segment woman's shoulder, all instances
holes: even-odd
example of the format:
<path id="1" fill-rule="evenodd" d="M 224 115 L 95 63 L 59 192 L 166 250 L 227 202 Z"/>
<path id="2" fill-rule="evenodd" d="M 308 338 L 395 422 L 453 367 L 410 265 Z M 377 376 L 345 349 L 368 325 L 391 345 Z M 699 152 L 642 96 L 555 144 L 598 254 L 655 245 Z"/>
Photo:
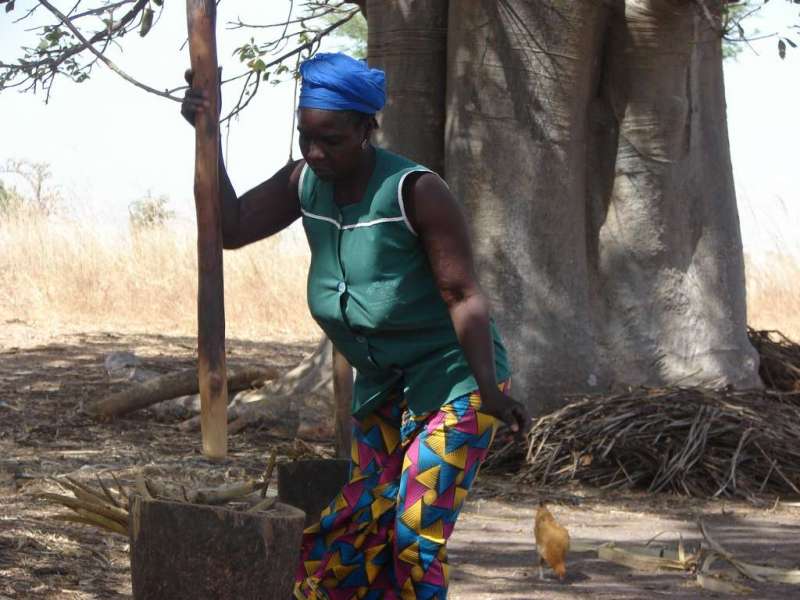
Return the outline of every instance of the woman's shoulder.
<path id="1" fill-rule="evenodd" d="M 380 161 L 384 165 L 384 169 L 391 173 L 399 173 L 410 170 L 430 170 L 424 166 L 407 157 L 390 151 L 384 148 L 376 147 L 376 151 L 379 155 Z"/>

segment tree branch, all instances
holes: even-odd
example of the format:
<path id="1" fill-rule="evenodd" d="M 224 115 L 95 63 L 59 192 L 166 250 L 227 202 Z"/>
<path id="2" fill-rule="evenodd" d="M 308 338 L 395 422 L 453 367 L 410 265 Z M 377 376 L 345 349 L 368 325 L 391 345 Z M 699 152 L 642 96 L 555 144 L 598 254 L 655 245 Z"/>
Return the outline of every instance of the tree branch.
<path id="1" fill-rule="evenodd" d="M 75 36 L 83 42 L 67 50 L 56 60 L 47 60 L 36 63 L 27 63 L 28 66 L 49 66 L 53 71 L 67 59 L 74 55 L 79 53 L 96 43 L 104 39 L 112 37 L 124 29 L 143 9 L 148 4 L 149 0 L 136 0 L 136 2 L 129 12 L 124 15 L 116 25 L 108 28 L 102 32 L 98 32 L 88 39 L 84 37 L 79 33 Z M 75 30 L 71 27 L 71 21 L 59 12 L 46 1 L 36 0 L 42 5 L 46 7 L 52 13 L 56 15 L 60 15 L 59 20 L 70 28 L 75 34 Z M 124 3 L 132 2 L 134 0 L 126 0 Z"/>
<path id="2" fill-rule="evenodd" d="M 355 8 L 347 12 L 344 17 L 336 21 L 325 28 L 315 32 L 312 38 L 262 66 L 261 69 L 263 71 L 280 64 L 284 61 L 307 50 L 313 52 L 323 38 L 339 27 L 343 25 L 349 21 L 359 13 L 359 9 Z M 230 81 L 244 77 L 248 77 L 244 83 L 242 92 L 237 103 L 225 117 L 221 122 L 227 121 L 234 117 L 250 103 L 257 93 L 260 80 L 260 76 L 256 78 L 256 84 L 250 84 L 253 71 L 249 71 L 226 81 Z M 255 85 L 253 92 L 243 101 L 245 91 L 248 85 Z"/>
<path id="3" fill-rule="evenodd" d="M 125 80 L 139 88 L 154 94 L 174 101 L 181 102 L 181 98 L 173 96 L 166 92 L 155 89 L 135 79 L 122 70 L 113 62 L 93 46 L 93 42 L 88 41 L 73 24 L 68 17 L 61 12 L 46 0 L 37 0 L 64 24 L 83 45 L 87 49 L 114 72 L 121 76 Z"/>

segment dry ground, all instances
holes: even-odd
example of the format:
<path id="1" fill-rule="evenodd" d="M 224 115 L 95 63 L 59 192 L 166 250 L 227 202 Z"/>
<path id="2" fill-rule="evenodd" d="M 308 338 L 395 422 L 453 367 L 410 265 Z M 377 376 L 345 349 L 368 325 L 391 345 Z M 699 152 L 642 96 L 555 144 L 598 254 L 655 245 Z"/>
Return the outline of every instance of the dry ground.
<path id="1" fill-rule="evenodd" d="M 84 481 L 112 471 L 128 482 L 140 467 L 168 477 L 193 477 L 214 483 L 259 475 L 271 450 L 284 450 L 291 442 L 270 437 L 269 431 L 247 431 L 231 438 L 229 462 L 210 465 L 198 452 L 198 434 L 181 434 L 171 422 L 157 422 L 147 410 L 110 423 L 97 423 L 79 414 L 81 404 L 116 388 L 107 381 L 102 360 L 110 351 L 129 350 L 144 358 L 146 368 L 166 372 L 194 364 L 194 339 L 179 336 L 110 332 L 46 332 L 14 320 L 0 324 L 0 599 L 130 599 L 131 592 L 126 541 L 119 536 L 106 536 L 86 527 L 50 520 L 58 510 L 33 498 L 34 493 L 55 487 L 46 478 L 68 473 Z M 485 476 L 478 482 L 449 548 L 453 569 L 451 597 L 455 600 L 613 598 L 694 598 L 712 596 L 694 587 L 687 575 L 637 572 L 595 559 L 591 553 L 574 553 L 569 560 L 567 582 L 539 581 L 532 535 L 533 510 L 541 494 L 559 498 L 552 511 L 567 525 L 574 539 L 601 541 L 644 541 L 663 531 L 665 539 L 697 539 L 696 517 L 703 514 L 721 542 L 745 558 L 791 567 L 800 563 L 800 509 L 784 506 L 761 508 L 721 502 L 694 502 L 669 496 L 603 494 L 590 490 L 529 490 L 516 488 L 505 478 Z M 272 343 L 232 340 L 229 351 L 231 362 L 274 365 L 285 369 L 295 364 L 314 343 L 292 342 Z M 758 585 L 750 598 L 800 598 L 800 588 Z"/>

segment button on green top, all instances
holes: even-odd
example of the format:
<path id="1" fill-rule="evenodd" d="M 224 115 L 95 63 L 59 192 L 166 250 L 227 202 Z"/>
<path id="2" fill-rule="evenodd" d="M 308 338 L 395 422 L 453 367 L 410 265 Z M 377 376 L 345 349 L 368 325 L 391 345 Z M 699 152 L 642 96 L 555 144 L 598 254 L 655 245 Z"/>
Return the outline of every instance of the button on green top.
<path id="1" fill-rule="evenodd" d="M 340 207 L 334 202 L 332 184 L 319 179 L 310 168 L 305 167 L 300 179 L 300 200 L 304 226 L 311 252 L 308 286 L 308 300 L 311 314 L 339 350 L 357 371 L 353 394 L 352 413 L 361 418 L 381 405 L 390 390 L 401 380 L 410 411 L 417 414 L 436 409 L 449 400 L 478 388 L 456 336 L 448 310 L 440 295 L 422 245 L 407 219 L 400 197 L 403 179 L 411 172 L 429 170 L 402 157 L 377 148 L 375 166 L 364 196 L 359 202 Z M 492 321 L 497 380 L 502 381 L 510 376 L 506 352 Z"/>

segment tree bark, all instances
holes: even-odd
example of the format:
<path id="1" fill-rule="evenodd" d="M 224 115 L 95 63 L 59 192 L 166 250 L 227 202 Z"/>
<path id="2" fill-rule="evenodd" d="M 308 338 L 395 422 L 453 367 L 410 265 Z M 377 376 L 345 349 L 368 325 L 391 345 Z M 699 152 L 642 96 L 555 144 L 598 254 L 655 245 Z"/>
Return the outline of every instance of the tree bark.
<path id="1" fill-rule="evenodd" d="M 368 59 L 371 66 L 383 69 L 387 74 L 387 101 L 376 137 L 378 144 L 418 162 L 444 176 L 444 138 L 447 24 L 448 0 L 398 0 L 390 3 L 380 0 L 368 0 Z"/>
<path id="2" fill-rule="evenodd" d="M 612 14 L 600 101 L 610 116 L 614 137 L 602 135 L 592 144 L 594 170 L 606 173 L 601 185 L 592 186 L 591 200 L 594 217 L 591 237 L 597 246 L 597 311 L 603 327 L 603 343 L 614 380 L 630 384 L 664 385 L 669 384 L 751 387 L 759 385 L 757 355 L 747 337 L 743 256 L 727 132 L 720 38 L 693 2 L 672 0 L 630 0 Z"/>
<path id="3" fill-rule="evenodd" d="M 465 203 L 469 217 L 479 277 L 493 304 L 493 312 L 511 357 L 515 392 L 538 414 L 559 407 L 563 392 L 598 391 L 609 380 L 602 359 L 598 354 L 597 333 L 591 308 L 586 209 L 588 112 L 600 71 L 606 7 L 595 0 L 483 0 L 451 4 L 449 27 L 446 144 L 446 172 L 452 192 Z"/>
<path id="4" fill-rule="evenodd" d="M 159 500 L 146 500 L 134 495 L 131 506 L 129 531 L 133 596 L 135 600 L 177 600 L 207 598 L 218 600 L 261 600 L 265 598 L 291 598 L 294 570 L 297 564 L 304 520 L 302 511 L 281 503 L 268 512 L 246 513 L 225 508 Z"/>
<path id="5" fill-rule="evenodd" d="M 202 445 L 204 454 L 210 458 L 224 458 L 227 454 L 227 397 L 226 374 L 221 217 L 220 212 L 218 166 L 219 136 L 218 74 L 216 48 L 216 3 L 212 0 L 187 0 L 187 16 L 191 65 L 194 73 L 193 86 L 206 92 L 210 105 L 209 109 L 198 114 L 195 125 L 196 139 L 195 178 L 194 186 L 198 231 L 198 372 L 201 397 Z"/>
<path id="6" fill-rule="evenodd" d="M 350 460 L 340 459 L 315 459 L 311 460 L 301 460 L 278 464 L 278 490 L 280 502 L 297 507 L 305 513 L 305 525 L 308 526 L 319 521 L 321 512 L 334 498 L 349 479 L 350 467 Z"/>

